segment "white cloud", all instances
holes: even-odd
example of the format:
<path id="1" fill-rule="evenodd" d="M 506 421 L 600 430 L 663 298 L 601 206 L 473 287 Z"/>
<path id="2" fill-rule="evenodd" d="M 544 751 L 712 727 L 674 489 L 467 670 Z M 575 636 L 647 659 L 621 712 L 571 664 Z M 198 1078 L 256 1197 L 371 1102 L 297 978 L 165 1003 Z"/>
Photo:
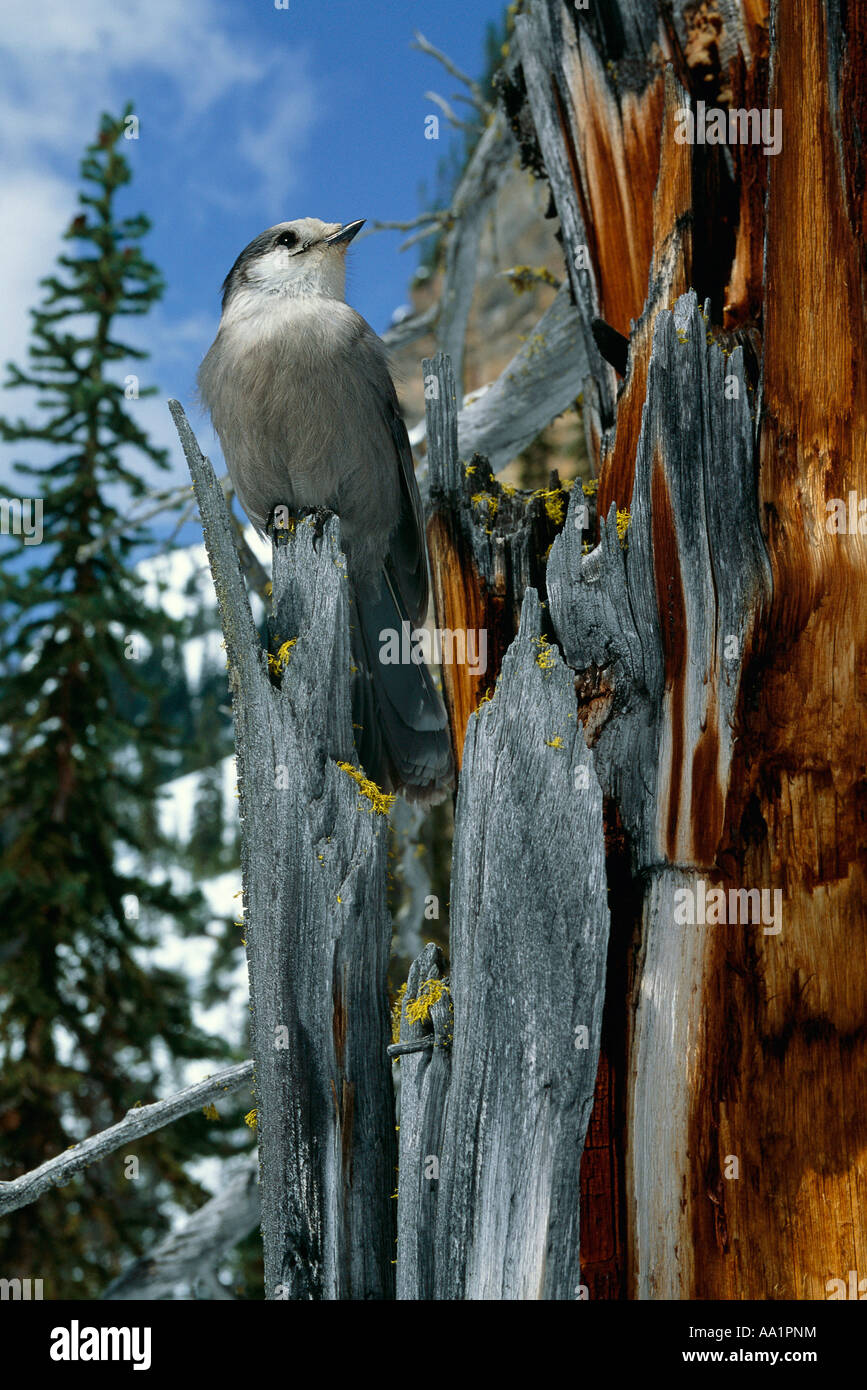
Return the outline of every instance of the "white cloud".
<path id="1" fill-rule="evenodd" d="M 202 111 L 236 85 L 254 83 L 261 74 L 261 56 L 252 44 L 239 44 L 220 23 L 226 11 L 206 0 L 121 0 L 76 0 L 76 4 L 21 5 L 20 0 L 0 0 L 0 45 L 11 64 L 11 78 L 27 86 L 35 82 L 39 96 L 28 119 L 16 128 L 15 138 L 57 136 L 63 131 L 71 105 L 85 101 L 91 110 L 95 102 L 115 94 L 116 73 L 125 69 L 151 69 L 174 78 L 183 104 L 195 111 Z"/>
<path id="2" fill-rule="evenodd" d="M 3 194 L 0 200 L 0 264 L 3 282 L 3 312 L 0 333 L 0 369 L 11 359 L 23 366 L 30 327 L 28 311 L 39 299 L 38 281 L 48 273 L 61 246 L 61 237 L 75 206 L 75 192 L 65 181 L 47 172 L 8 171 L 3 178 Z"/>
<path id="3" fill-rule="evenodd" d="M 168 181 L 177 179 L 183 210 L 177 229 L 217 208 L 229 213 L 259 207 L 263 226 L 286 215 L 286 194 L 294 184 L 300 155 L 322 103 L 307 54 L 284 37 L 288 31 L 275 14 L 279 43 L 268 43 L 259 30 L 238 25 L 239 8 L 213 0 L 79 0 L 72 4 L 24 5 L 18 0 L 0 0 L 0 188 L 0 286 L 4 311 L 0 319 L 0 383 L 7 359 L 25 365 L 30 329 L 29 310 L 40 301 L 39 279 L 51 271 L 78 198 L 77 165 L 101 110 L 118 111 L 131 93 L 143 101 L 142 142 L 155 130 L 162 159 L 173 161 Z M 132 319 L 123 327 L 128 340 L 146 347 L 151 356 L 142 369 L 143 381 L 173 382 L 173 391 L 192 405 L 194 363 L 214 334 L 213 304 L 208 311 L 173 322 L 159 305 L 140 326 Z M 151 428 L 153 443 L 177 448 L 164 397 L 141 402 L 142 423 Z M 0 411 L 28 414 L 27 392 L 4 399 Z"/>
<path id="4" fill-rule="evenodd" d="M 268 191 L 275 179 L 291 180 L 293 153 L 308 133 L 316 116 L 317 92 L 306 53 L 297 47 L 265 44 L 259 39 L 230 32 L 227 7 L 203 0 L 95 0 L 76 0 L 75 5 L 22 6 L 19 0 L 0 0 L 0 46 L 4 75 L 0 98 L 0 158 L 20 166 L 42 154 L 80 150 L 83 131 L 91 132 L 98 109 L 117 109 L 128 94 L 130 78 L 148 74 L 168 80 L 172 88 L 170 110 L 179 131 L 227 97 L 255 108 L 257 121 L 239 126 L 238 150 L 261 175 Z"/>
<path id="5" fill-rule="evenodd" d="M 312 84 L 304 81 L 300 72 L 286 74 L 285 65 L 281 64 L 284 70 L 279 97 L 270 107 L 267 121 L 242 124 L 239 131 L 238 148 L 241 155 L 259 174 L 273 222 L 285 218 L 285 193 L 292 183 L 292 167 L 298 142 L 304 139 L 312 128 L 316 117 L 316 102 Z"/>

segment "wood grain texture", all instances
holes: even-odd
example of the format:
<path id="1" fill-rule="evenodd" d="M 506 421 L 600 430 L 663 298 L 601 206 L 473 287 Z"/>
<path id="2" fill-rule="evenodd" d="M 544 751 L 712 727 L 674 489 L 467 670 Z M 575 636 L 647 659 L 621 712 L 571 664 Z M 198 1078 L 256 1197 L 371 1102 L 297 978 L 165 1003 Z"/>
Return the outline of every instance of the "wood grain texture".
<path id="1" fill-rule="evenodd" d="M 407 1019 L 407 1009 L 419 1000 L 429 982 L 446 980 L 445 964 L 441 951 L 432 943 L 427 945 L 411 967 L 401 1012 L 400 1042 L 410 1044 L 427 1038 L 432 1046 L 400 1057 L 400 1128 L 397 1269 L 397 1296 L 399 1300 L 427 1300 L 435 1296 L 436 1226 L 444 1107 L 450 1079 L 453 1023 L 451 997 L 446 990 L 432 1003 L 425 1018 L 415 1022 Z"/>
<path id="2" fill-rule="evenodd" d="M 629 508 L 647 384 L 647 375 L 655 323 L 660 310 L 674 307 L 675 300 L 690 287 L 692 266 L 692 162 L 690 146 L 676 144 L 673 137 L 677 110 L 688 100 L 670 65 L 665 72 L 663 89 L 664 101 L 658 116 L 662 124 L 662 141 L 656 153 L 658 175 L 647 215 L 651 243 L 646 302 L 636 314 L 630 349 L 629 371 L 618 394 L 616 425 L 605 440 L 600 468 L 597 515 L 606 516 L 613 502 L 620 509 Z"/>
<path id="3" fill-rule="evenodd" d="M 725 657 L 726 639 L 733 638 L 740 653 L 749 648 L 770 581 L 756 515 L 752 425 L 739 348 L 729 359 L 708 339 L 707 325 L 692 291 L 657 318 L 625 551 L 618 542 L 613 508 L 601 526 L 602 542 L 590 555 L 581 555 L 580 533 L 568 518 L 548 561 L 548 588 L 552 617 L 568 662 L 580 671 L 604 672 L 609 707 L 594 718 L 594 744 L 604 786 L 616 795 L 638 869 L 665 861 L 710 865 L 722 830 L 724 800 L 731 755 L 731 718 L 738 698 L 741 664 Z M 729 557 L 732 516 L 738 516 L 738 566 Z M 726 399 L 726 378 L 737 385 L 738 399 Z"/>
<path id="4" fill-rule="evenodd" d="M 110 1284 L 102 1296 L 104 1301 L 207 1300 L 232 1301 L 235 1297 L 218 1278 L 236 1244 L 259 1226 L 258 1160 L 255 1154 L 234 1167 L 234 1172 L 221 1190 L 190 1215 Z"/>
<path id="5" fill-rule="evenodd" d="M 386 822 L 338 762 L 356 763 L 351 725 L 347 580 L 336 518 L 331 518 L 318 544 L 310 521 L 301 522 L 274 550 L 272 636 L 278 645 L 295 639 L 278 684 L 272 682 L 250 610 L 231 534 L 225 499 L 178 406 L 174 411 L 196 489 L 229 655 L 240 794 L 244 919 L 250 984 L 266 1299 L 375 1299 L 393 1296 L 394 1212 L 390 1199 L 396 1154 L 388 1042 L 386 976 L 391 930 L 385 900 Z"/>
<path id="6" fill-rule="evenodd" d="M 783 151 L 769 162 L 760 500 L 773 572 L 773 602 L 766 616 L 760 681 L 745 712 L 726 858 L 746 881 L 774 883 L 784 894 L 784 929 L 778 937 L 733 942 L 708 1013 L 693 1142 L 716 1200 L 698 1211 L 693 1238 L 707 1254 L 695 1282 L 700 1297 L 826 1298 L 829 1280 L 867 1269 L 864 1211 L 867 1204 L 867 925 L 865 869 L 867 611 L 864 603 L 867 538 L 859 532 L 829 533 L 827 501 L 867 497 L 867 401 L 863 146 L 867 84 L 867 15 L 862 4 L 778 3 L 773 10 L 769 104 L 783 111 Z M 746 1181 L 722 1184 L 717 1177 L 724 1153 L 739 1153 Z"/>
<path id="7" fill-rule="evenodd" d="M 487 458 L 494 473 L 498 472 L 526 448 L 554 418 L 573 404 L 582 390 L 589 368 L 579 316 L 572 302 L 569 286 L 561 286 L 553 302 L 515 356 L 488 390 L 464 406 L 458 417 L 458 445 L 460 457 L 468 461 L 477 451 Z"/>
<path id="8" fill-rule="evenodd" d="M 572 32 L 571 20 L 560 2 L 550 5 L 541 0 L 534 0 L 515 21 L 515 37 L 533 125 L 561 225 L 566 267 L 580 324 L 582 344 L 591 375 L 596 383 L 595 404 L 605 427 L 613 422 L 616 381 L 613 369 L 601 358 L 593 338 L 591 322 L 601 311 L 597 261 L 591 250 L 592 225 L 588 225 L 581 199 L 572 127 L 563 125 L 568 118 L 568 104 L 561 56 L 567 35 Z M 587 254 L 578 254 L 579 248 L 587 248 Z"/>
<path id="9" fill-rule="evenodd" d="M 428 392 L 426 403 L 428 447 L 430 517 L 427 530 L 437 627 L 453 632 L 486 633 L 487 668 L 475 674 L 467 662 L 442 664 L 443 685 L 450 721 L 456 765 L 460 769 L 468 721 L 486 691 L 493 688 L 506 651 L 519 625 L 521 600 L 527 587 L 544 584 L 544 559 L 565 512 L 568 497 L 554 478 L 545 496 L 502 487 L 493 477 L 487 460 L 476 455 L 466 460 L 459 447 L 456 389 L 450 361 L 443 353 L 422 362 Z"/>
<path id="10" fill-rule="evenodd" d="M 445 263 L 437 327 L 437 339 L 442 348 L 451 358 L 456 379 L 462 384 L 466 333 L 477 277 L 482 233 L 499 187 L 516 152 L 511 132 L 502 113 L 496 112 L 482 135 L 457 188 L 452 203 L 451 216 L 460 226 L 460 235 L 447 237 Z"/>
<path id="11" fill-rule="evenodd" d="M 632 851 L 632 871 L 646 883 L 638 956 L 634 964 L 626 1126 L 631 1276 L 630 1289 L 637 1298 L 689 1298 L 694 1287 L 693 1224 L 699 1205 L 709 1203 L 697 1167 L 693 1133 L 696 1085 L 708 999 L 717 989 L 711 965 L 721 928 L 676 925 L 674 893 L 713 875 L 725 820 L 744 672 L 770 599 L 771 575 L 758 524 L 753 431 L 740 348 L 727 358 L 709 336 L 704 315 L 691 291 L 656 319 L 625 551 L 617 540 L 613 505 L 596 550 L 583 557 L 570 518 L 552 550 L 547 576 L 552 618 L 570 664 L 586 675 L 587 720 L 602 788 L 616 803 Z"/>
<path id="12" fill-rule="evenodd" d="M 496 694 L 470 722 L 457 801 L 451 908 L 451 984 L 454 1008 L 454 1041 L 444 1121 L 437 1212 L 436 1296 L 445 1299 L 571 1299 L 580 1285 L 578 1175 L 598 1060 L 607 934 L 601 792 L 576 717 L 573 677 L 554 650 L 542 641 L 542 614 L 534 591 L 527 591 L 519 631 L 506 656 Z"/>

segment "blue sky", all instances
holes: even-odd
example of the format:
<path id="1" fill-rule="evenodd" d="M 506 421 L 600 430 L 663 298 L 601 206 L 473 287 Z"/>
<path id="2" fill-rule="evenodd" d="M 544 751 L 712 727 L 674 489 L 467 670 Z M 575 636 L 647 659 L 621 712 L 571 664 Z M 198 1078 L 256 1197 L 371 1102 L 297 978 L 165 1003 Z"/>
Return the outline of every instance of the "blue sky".
<path id="1" fill-rule="evenodd" d="M 75 204 L 79 159 L 103 108 L 119 111 L 129 97 L 140 120 L 140 139 L 124 145 L 135 174 L 125 210 L 144 210 L 155 224 L 145 248 L 169 283 L 164 301 L 146 321 L 127 321 L 127 336 L 152 351 L 141 377 L 160 386 L 161 397 L 139 402 L 143 423 L 157 443 L 172 445 L 178 482 L 186 478 L 164 402 L 172 394 L 191 407 L 196 367 L 217 330 L 220 284 L 241 248 L 264 227 L 280 220 L 313 215 L 327 220 L 410 219 L 419 212 L 419 184 L 434 188 L 437 161 L 453 137 L 443 121 L 439 142 L 424 139 L 424 116 L 437 109 L 423 96 L 430 88 L 448 98 L 461 87 L 437 62 L 409 47 L 416 28 L 474 77 L 482 70 L 486 23 L 501 18 L 506 0 L 403 0 L 397 5 L 378 0 L 289 0 L 288 10 L 277 9 L 273 0 L 75 0 L 74 4 L 23 5 L 20 0 L 0 0 L 0 187 L 0 281 L 4 309 L 0 323 L 0 362 L 23 359 L 28 335 L 27 309 L 38 299 L 37 279 L 49 272 Z M 349 256 L 348 298 L 380 333 L 405 295 L 419 252 L 399 253 L 401 233 L 385 231 L 356 242 Z M 14 415 L 27 408 L 23 391 L 3 396 L 0 410 Z M 206 450 L 216 454 L 210 429 L 194 416 Z"/>

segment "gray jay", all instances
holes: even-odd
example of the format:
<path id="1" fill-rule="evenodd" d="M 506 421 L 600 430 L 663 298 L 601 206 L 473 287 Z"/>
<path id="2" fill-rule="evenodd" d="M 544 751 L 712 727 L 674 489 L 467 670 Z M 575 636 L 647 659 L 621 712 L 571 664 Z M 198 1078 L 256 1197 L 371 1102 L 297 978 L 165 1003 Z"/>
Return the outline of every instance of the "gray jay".
<path id="1" fill-rule="evenodd" d="M 220 329 L 198 372 L 199 392 L 213 422 L 237 496 L 255 527 L 263 534 L 276 507 L 285 504 L 293 515 L 331 511 L 339 516 L 351 590 L 351 635 L 354 667 L 353 712 L 359 756 L 366 774 L 385 788 L 402 789 L 413 799 L 434 800 L 451 782 L 452 760 L 446 712 L 425 664 L 382 664 L 380 633 L 409 624 L 413 630 L 426 621 L 428 577 L 423 515 L 408 438 L 381 340 L 344 298 L 346 249 L 364 221 L 341 225 L 305 218 L 267 228 L 242 251 L 224 282 Z"/>

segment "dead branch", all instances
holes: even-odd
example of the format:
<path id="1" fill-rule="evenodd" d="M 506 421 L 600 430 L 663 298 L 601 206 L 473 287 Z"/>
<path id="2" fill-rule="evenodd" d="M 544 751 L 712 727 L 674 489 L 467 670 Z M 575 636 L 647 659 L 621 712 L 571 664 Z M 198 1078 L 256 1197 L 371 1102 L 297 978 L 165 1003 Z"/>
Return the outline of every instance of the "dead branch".
<path id="1" fill-rule="evenodd" d="M 141 501 L 155 504 L 140 512 L 133 511 L 127 515 L 119 517 L 117 522 L 109 527 L 91 542 L 78 548 L 76 558 L 79 563 L 84 563 L 98 553 L 109 540 L 125 534 L 134 526 L 140 525 L 166 510 L 172 510 L 180 506 L 185 499 L 189 500 L 192 489 L 188 484 L 170 489 L 149 491 Z"/>
<path id="2" fill-rule="evenodd" d="M 436 92 L 428 91 L 424 94 L 425 98 L 438 106 L 452 126 L 470 132 L 476 132 L 480 129 L 478 121 L 471 122 L 460 119 L 446 100 Z"/>
<path id="3" fill-rule="evenodd" d="M 471 98 L 477 109 L 485 115 L 489 114 L 491 109 L 490 104 L 486 101 L 479 85 L 458 67 L 441 51 L 432 45 L 420 31 L 415 31 L 414 40 L 410 47 L 427 54 L 439 62 L 454 77 L 465 85 L 471 94 Z"/>
<path id="4" fill-rule="evenodd" d="M 30 1172 L 8 1182 L 0 1182 L 0 1214 L 11 1212 L 30 1204 L 52 1187 L 65 1185 L 74 1175 L 93 1163 L 129 1144 L 216 1100 L 223 1094 L 236 1091 L 253 1078 L 253 1060 L 247 1060 L 196 1083 L 163 1100 L 131 1108 L 122 1120 L 113 1126 L 71 1147 Z"/>

